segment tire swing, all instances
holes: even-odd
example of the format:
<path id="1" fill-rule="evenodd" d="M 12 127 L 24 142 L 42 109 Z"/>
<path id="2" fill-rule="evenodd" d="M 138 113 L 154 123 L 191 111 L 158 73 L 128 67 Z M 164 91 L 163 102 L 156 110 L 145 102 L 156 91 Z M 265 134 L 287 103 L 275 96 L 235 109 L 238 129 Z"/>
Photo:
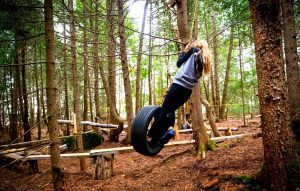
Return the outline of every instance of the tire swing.
<path id="1" fill-rule="evenodd" d="M 153 144 L 153 143 L 150 144 L 151 139 L 152 138 L 148 137 L 148 132 L 152 126 L 153 122 L 157 118 L 160 111 L 161 107 L 157 106 L 146 106 L 140 110 L 133 121 L 131 129 L 131 139 L 133 147 L 137 152 L 143 155 L 149 156 L 153 156 L 159 153 L 164 146 L 164 144 L 159 141 L 158 142 Z"/>

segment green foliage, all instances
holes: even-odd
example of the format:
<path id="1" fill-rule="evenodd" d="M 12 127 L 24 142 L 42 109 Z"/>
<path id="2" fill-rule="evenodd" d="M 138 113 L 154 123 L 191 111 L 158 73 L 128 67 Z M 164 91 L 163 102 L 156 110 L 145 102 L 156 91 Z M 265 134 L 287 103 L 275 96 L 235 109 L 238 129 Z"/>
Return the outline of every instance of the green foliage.
<path id="1" fill-rule="evenodd" d="M 217 144 L 213 141 L 210 139 L 209 138 L 207 145 L 206 146 L 206 150 L 214 151 L 217 146 Z"/>
<path id="2" fill-rule="evenodd" d="M 96 133 L 87 133 L 82 135 L 83 139 L 83 145 L 84 149 L 90 149 L 94 148 L 99 145 L 101 145 L 103 139 L 102 136 Z M 69 150 L 77 150 L 76 141 L 73 135 L 72 137 L 68 137 L 63 140 L 63 143 L 66 144 Z"/>
<path id="3" fill-rule="evenodd" d="M 103 137 L 96 133 L 86 133 L 88 134 L 83 134 L 83 145 L 84 149 L 90 149 L 94 148 L 99 145 L 101 145 Z"/>
<path id="4" fill-rule="evenodd" d="M 242 176 L 238 176 L 234 177 L 235 180 L 244 184 L 248 186 L 247 187 L 245 190 L 246 191 L 258 191 L 262 190 L 262 186 L 256 181 L 255 180 L 253 177 L 245 175 L 240 175 Z"/>
<path id="5" fill-rule="evenodd" d="M 76 150 L 77 149 L 76 145 L 76 141 L 74 137 L 72 136 L 70 137 L 64 138 L 63 143 L 64 144 L 66 144 L 68 149 L 68 150 L 73 151 L 71 150 Z"/>

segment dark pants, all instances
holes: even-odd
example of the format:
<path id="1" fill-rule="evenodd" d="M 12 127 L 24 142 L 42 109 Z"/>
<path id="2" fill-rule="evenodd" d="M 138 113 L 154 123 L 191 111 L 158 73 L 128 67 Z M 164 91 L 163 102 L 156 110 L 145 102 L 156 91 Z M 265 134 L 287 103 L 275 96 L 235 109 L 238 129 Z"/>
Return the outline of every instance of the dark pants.
<path id="1" fill-rule="evenodd" d="M 192 91 L 180 85 L 173 83 L 170 88 L 165 98 L 158 116 L 155 120 L 149 134 L 150 137 L 158 139 L 167 131 L 170 126 L 174 126 L 175 122 L 175 111 L 187 101 L 191 95 Z"/>

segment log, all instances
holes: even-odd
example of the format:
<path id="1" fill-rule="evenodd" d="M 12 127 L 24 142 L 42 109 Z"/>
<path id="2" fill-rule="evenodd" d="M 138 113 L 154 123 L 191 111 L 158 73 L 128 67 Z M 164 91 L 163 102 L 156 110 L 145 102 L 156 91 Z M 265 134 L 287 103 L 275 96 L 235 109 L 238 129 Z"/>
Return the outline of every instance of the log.
<path id="1" fill-rule="evenodd" d="M 65 154 L 60 154 L 61 158 L 71 158 L 86 157 L 90 157 L 90 153 L 67 153 Z M 50 159 L 50 155 L 33 155 L 29 156 L 25 157 L 24 156 L 23 161 L 36 160 L 43 160 Z"/>
<path id="2" fill-rule="evenodd" d="M 81 125 L 88 125 L 97 127 L 108 128 L 117 128 L 118 126 L 119 125 L 109 124 L 103 124 L 87 121 L 81 121 Z M 60 120 L 62 119 L 58 120 L 58 123 L 61 124 L 73 124 L 73 121 L 71 120 Z"/>
<path id="3" fill-rule="evenodd" d="M 51 142 L 47 139 L 48 140 L 38 140 L 26 142 L 11 144 L 6 145 L 2 145 L 1 144 L 0 149 L 5 149 L 9 147 L 10 148 L 15 148 L 28 147 L 37 145 L 42 144 L 46 144 Z"/>

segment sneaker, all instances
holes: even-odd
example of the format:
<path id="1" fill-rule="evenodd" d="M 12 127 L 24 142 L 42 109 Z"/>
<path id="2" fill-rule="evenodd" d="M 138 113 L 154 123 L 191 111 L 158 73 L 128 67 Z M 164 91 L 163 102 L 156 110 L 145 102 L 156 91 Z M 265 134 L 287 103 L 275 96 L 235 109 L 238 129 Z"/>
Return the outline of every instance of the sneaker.
<path id="1" fill-rule="evenodd" d="M 168 143 L 170 139 L 171 139 L 175 136 L 175 132 L 173 128 L 169 128 L 169 129 L 160 139 L 160 141 L 164 144 Z"/>

